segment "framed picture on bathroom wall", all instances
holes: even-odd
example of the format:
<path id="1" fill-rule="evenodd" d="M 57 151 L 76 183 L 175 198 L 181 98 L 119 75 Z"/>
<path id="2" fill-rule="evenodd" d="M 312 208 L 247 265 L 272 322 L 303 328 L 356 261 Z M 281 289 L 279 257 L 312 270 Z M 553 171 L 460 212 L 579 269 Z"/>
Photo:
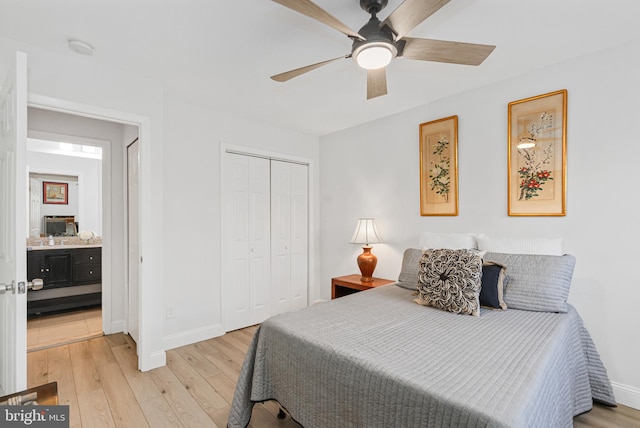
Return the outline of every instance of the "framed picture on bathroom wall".
<path id="1" fill-rule="evenodd" d="M 452 116 L 420 124 L 419 150 L 420 162 L 420 210 L 422 216 L 458 216 L 458 175 L 457 152 L 457 134 L 458 116 Z"/>
<path id="2" fill-rule="evenodd" d="M 43 204 L 68 204 L 68 183 L 54 182 L 43 182 Z"/>
<path id="3" fill-rule="evenodd" d="M 566 216 L 566 178 L 567 90 L 560 90 L 509 103 L 508 108 L 508 216 Z"/>

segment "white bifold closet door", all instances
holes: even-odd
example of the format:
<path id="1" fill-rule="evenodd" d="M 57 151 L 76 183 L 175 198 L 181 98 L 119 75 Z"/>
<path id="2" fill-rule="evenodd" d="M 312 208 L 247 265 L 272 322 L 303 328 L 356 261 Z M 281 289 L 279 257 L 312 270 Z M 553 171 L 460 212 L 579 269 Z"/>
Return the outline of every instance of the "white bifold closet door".
<path id="1" fill-rule="evenodd" d="M 224 164 L 224 197 L 223 208 L 224 212 L 223 245 L 223 281 L 222 285 L 225 322 L 225 330 L 230 331 L 259 323 L 270 317 L 270 159 L 260 158 L 226 153 Z"/>
<path id="2" fill-rule="evenodd" d="M 271 238 L 272 314 L 277 314 L 307 307 L 308 270 L 308 166 L 300 164 L 271 160 Z"/>
<path id="3" fill-rule="evenodd" d="M 308 187 L 307 165 L 303 165 L 225 152 L 223 165 L 222 296 L 225 331 L 229 331 L 260 323 L 272 315 L 307 306 L 308 258 Z"/>

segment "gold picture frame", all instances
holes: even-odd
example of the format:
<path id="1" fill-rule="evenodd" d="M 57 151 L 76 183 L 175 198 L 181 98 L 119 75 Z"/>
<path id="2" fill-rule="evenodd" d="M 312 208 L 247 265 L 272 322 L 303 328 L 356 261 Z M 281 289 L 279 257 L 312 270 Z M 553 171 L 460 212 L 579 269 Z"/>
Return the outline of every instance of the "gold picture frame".
<path id="1" fill-rule="evenodd" d="M 566 164 L 567 90 L 560 90 L 509 103 L 508 108 L 508 216 L 566 216 Z"/>
<path id="2" fill-rule="evenodd" d="M 420 124 L 420 140 L 419 144 L 420 158 L 420 210 L 422 216 L 458 216 L 458 175 L 457 140 L 458 116 L 452 116 Z"/>

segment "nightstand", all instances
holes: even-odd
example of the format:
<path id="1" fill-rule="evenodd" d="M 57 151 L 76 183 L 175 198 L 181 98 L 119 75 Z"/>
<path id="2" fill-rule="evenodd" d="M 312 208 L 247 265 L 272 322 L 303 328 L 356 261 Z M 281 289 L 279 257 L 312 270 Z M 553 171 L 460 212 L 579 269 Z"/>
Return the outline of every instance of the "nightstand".
<path id="1" fill-rule="evenodd" d="M 373 281 L 366 282 L 360 281 L 361 275 L 359 274 L 348 275 L 340 277 L 332 278 L 332 299 L 345 296 L 354 293 L 372 288 L 396 282 L 397 281 L 379 278 L 374 278 Z"/>

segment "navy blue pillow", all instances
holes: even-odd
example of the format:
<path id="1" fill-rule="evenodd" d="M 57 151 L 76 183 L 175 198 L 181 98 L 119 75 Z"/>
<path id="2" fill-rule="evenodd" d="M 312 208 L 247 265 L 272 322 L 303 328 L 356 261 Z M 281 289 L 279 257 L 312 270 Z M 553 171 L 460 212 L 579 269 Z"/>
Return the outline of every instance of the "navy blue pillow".
<path id="1" fill-rule="evenodd" d="M 479 297 L 480 305 L 483 306 L 499 309 L 506 309 L 507 307 L 503 299 L 503 292 L 505 272 L 506 270 L 504 266 L 491 262 L 484 262 L 482 270 L 481 289 Z"/>

